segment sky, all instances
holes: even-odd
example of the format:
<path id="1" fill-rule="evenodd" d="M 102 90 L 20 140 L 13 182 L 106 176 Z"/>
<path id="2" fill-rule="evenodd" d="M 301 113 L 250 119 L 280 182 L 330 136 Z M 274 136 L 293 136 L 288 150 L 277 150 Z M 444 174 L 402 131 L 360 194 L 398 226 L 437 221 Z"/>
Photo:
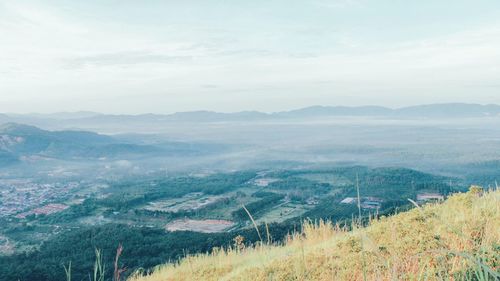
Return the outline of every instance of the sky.
<path id="1" fill-rule="evenodd" d="M 279 111 L 314 105 L 380 105 L 392 107 L 432 103 L 459 102 L 500 104 L 500 0 L 422 0 L 418 1 L 388 0 L 231 0 L 166 0 L 160 1 L 110 0 L 60 1 L 0 0 L 0 112 L 26 113 L 31 112 L 91 111 L 134 114 L 205 110 L 232 112 L 244 110 Z"/>

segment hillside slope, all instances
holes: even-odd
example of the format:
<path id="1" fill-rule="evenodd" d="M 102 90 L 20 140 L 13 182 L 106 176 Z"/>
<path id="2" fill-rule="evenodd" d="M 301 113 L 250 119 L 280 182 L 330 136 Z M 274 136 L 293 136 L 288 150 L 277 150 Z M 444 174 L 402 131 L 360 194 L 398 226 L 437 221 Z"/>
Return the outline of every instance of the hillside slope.
<path id="1" fill-rule="evenodd" d="M 151 275 L 130 277 L 129 281 L 190 280 L 391 280 L 497 280 L 500 260 L 500 191 L 494 191 L 483 194 L 480 188 L 471 188 L 470 192 L 463 194 L 456 194 L 441 204 L 426 205 L 388 218 L 383 217 L 372 221 L 368 227 L 347 231 L 328 223 L 306 224 L 302 234 L 292 236 L 284 246 L 273 246 L 265 245 L 248 248 L 241 247 L 226 251 L 216 251 L 211 254 L 188 257 L 178 264 L 161 266 Z"/>

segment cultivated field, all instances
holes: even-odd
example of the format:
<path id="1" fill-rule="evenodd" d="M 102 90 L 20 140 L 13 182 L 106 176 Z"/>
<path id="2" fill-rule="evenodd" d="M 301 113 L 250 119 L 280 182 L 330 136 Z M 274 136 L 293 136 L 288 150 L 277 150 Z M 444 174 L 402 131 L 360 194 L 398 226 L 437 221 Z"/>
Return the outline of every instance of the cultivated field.
<path id="1" fill-rule="evenodd" d="M 179 198 L 161 200 L 149 203 L 144 209 L 152 211 L 175 212 L 192 210 L 196 210 L 218 202 L 229 197 L 226 196 L 205 196 L 201 193 L 191 193 Z"/>
<path id="2" fill-rule="evenodd" d="M 234 226 L 234 222 L 225 220 L 201 220 L 184 219 L 180 220 L 177 220 L 170 223 L 165 226 L 167 231 L 192 231 L 206 233 L 211 233 L 222 232 L 233 226 Z"/>

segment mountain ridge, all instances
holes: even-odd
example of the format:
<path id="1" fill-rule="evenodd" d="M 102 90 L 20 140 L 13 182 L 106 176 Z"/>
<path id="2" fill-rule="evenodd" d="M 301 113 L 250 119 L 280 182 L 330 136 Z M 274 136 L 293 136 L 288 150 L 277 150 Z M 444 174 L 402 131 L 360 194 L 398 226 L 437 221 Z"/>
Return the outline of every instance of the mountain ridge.
<path id="1" fill-rule="evenodd" d="M 179 112 L 168 114 L 157 114 L 153 113 L 137 114 L 107 114 L 87 111 L 55 113 L 51 114 L 0 114 L 3 119 L 8 118 L 27 118 L 25 117 L 40 118 L 82 120 L 116 119 L 170 121 L 203 121 L 224 120 L 231 119 L 235 120 L 289 118 L 323 116 L 372 116 L 403 117 L 407 116 L 414 117 L 467 117 L 500 116 L 500 105 L 494 104 L 452 103 L 441 103 L 437 104 L 427 104 L 394 108 L 373 105 L 361 106 L 327 106 L 315 105 L 297 109 L 267 113 L 258 111 L 252 111 L 222 112 L 203 110 Z"/>
<path id="2" fill-rule="evenodd" d="M 153 145 L 147 144 L 141 144 L 118 137 L 105 135 L 83 130 L 60 130 L 54 131 L 44 130 L 34 126 L 15 123 L 0 124 L 0 164 L 6 165 L 19 162 L 21 158 L 35 156 L 39 156 L 57 159 L 91 159 L 123 157 L 143 157 L 146 155 L 172 155 L 201 153 L 212 148 L 207 145 L 181 142 L 167 141 Z M 214 145 L 214 149 L 218 148 Z"/>

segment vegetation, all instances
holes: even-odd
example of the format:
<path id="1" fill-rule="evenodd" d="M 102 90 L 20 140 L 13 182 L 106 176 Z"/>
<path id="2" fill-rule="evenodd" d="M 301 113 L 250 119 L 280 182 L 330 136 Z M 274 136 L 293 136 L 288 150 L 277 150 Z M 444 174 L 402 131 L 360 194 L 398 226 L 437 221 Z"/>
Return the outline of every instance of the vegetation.
<path id="1" fill-rule="evenodd" d="M 263 239 L 280 243 L 291 233 L 300 232 L 303 219 L 332 221 L 336 224 L 350 228 L 352 218 L 358 216 L 358 205 L 340 203 L 344 198 L 356 196 L 355 179 L 359 177 L 361 196 L 373 196 L 383 200 L 379 209 L 361 209 L 364 223 L 372 214 L 387 215 L 407 209 L 410 204 L 407 198 L 415 199 L 418 193 L 430 191 L 446 194 L 457 189 L 451 189 L 447 178 L 400 168 L 371 169 L 363 167 L 344 167 L 318 170 L 284 170 L 268 171 L 264 174 L 253 171 L 206 175 L 202 177 L 187 176 L 139 178 L 135 177 L 103 188 L 96 196 L 91 196 L 61 212 L 47 215 L 33 215 L 26 219 L 10 218 L 2 221 L 3 235 L 15 243 L 16 253 L 10 256 L 0 257 L 0 280 L 64 280 L 64 264 L 74 280 L 87 280 L 94 267 L 95 249 L 99 249 L 106 276 L 110 276 L 113 267 L 112 258 L 119 244 L 124 245 L 120 263 L 128 269 L 120 275 L 126 277 L 139 267 L 148 270 L 159 264 L 175 262 L 189 254 L 210 252 L 215 248 L 228 248 L 236 236 L 244 237 L 241 244 L 248 248 L 261 240 L 246 212 L 251 213 Z M 233 220 L 236 224 L 228 233 L 166 232 L 165 226 L 175 220 L 184 218 L 200 220 Z M 265 187 L 255 184 L 255 180 L 265 178 L 277 180 Z M 163 208 L 163 204 L 183 205 L 188 208 Z M 210 202 L 199 206 L 200 202 Z"/>
<path id="2" fill-rule="evenodd" d="M 64 280 L 64 269 L 61 265 L 71 263 L 71 273 L 74 280 L 88 280 L 88 274 L 94 269 L 95 249 L 99 249 L 106 270 L 106 275 L 110 275 L 113 267 L 112 258 L 118 246 L 123 244 L 123 252 L 120 262 L 128 268 L 126 275 L 139 268 L 148 269 L 166 262 L 179 260 L 189 253 L 206 253 L 217 247 L 228 247 L 235 236 L 240 235 L 244 237 L 247 246 L 259 240 L 258 236 L 252 228 L 230 233 L 223 233 L 173 232 L 167 232 L 163 229 L 153 228 L 135 227 L 119 224 L 107 224 L 102 226 L 93 226 L 62 233 L 47 241 L 36 251 L 9 256 L 0 256 L 0 280 L 43 281 L 51 281 Z M 272 224 L 269 228 L 273 237 L 280 238 L 299 226 Z M 263 225 L 259 231 L 266 233 Z"/>
<path id="3" fill-rule="evenodd" d="M 244 210 L 244 208 L 241 208 L 233 212 L 232 215 L 235 220 L 241 221 L 245 221 L 249 220 L 249 216 L 248 216 L 247 212 L 249 212 L 256 218 L 261 216 L 271 208 L 273 208 L 276 204 L 278 202 L 284 198 L 284 196 L 280 194 L 272 193 L 268 193 L 258 201 L 251 203 L 245 206 L 247 210 Z M 262 196 L 261 192 L 258 196 Z"/>
<path id="4" fill-rule="evenodd" d="M 217 195 L 231 191 L 242 186 L 255 176 L 255 172 L 249 171 L 237 172 L 228 174 L 222 173 L 199 178 L 186 176 L 161 179 L 153 181 L 145 181 L 129 182 L 115 185 L 109 190 L 113 194 L 106 199 L 102 199 L 99 203 L 104 206 L 118 211 L 123 210 L 128 210 L 138 205 L 165 198 L 177 198 L 193 192 L 200 192 L 211 195 Z"/>
<path id="5" fill-rule="evenodd" d="M 452 195 L 444 204 L 430 204 L 390 217 L 373 218 L 365 229 L 354 224 L 352 231 L 329 222 L 320 221 L 316 223 L 306 222 L 301 233 L 290 236 L 284 245 L 258 244 L 254 247 L 245 248 L 235 247 L 228 249 L 218 249 L 209 254 L 199 254 L 188 257 L 177 263 L 164 265 L 151 274 L 143 275 L 139 272 L 128 280 L 133 281 L 186 280 L 392 280 L 499 280 L 500 263 L 500 191 L 483 193 L 481 189 L 473 188 L 469 193 Z"/>

